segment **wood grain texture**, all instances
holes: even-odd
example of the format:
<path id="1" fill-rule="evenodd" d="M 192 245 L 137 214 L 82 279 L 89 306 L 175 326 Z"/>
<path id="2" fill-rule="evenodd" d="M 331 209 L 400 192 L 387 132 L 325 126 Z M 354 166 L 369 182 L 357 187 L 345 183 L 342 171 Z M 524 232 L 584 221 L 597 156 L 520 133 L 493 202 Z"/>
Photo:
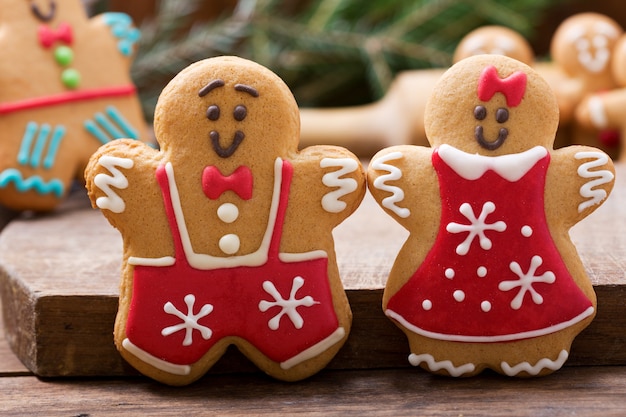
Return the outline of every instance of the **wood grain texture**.
<path id="1" fill-rule="evenodd" d="M 29 371 L 41 376 L 115 376 L 136 374 L 119 356 L 113 345 L 112 329 L 116 311 L 122 247 L 121 238 L 98 211 L 92 210 L 83 194 L 79 193 L 53 215 L 14 219 L 0 234 L 0 289 L 7 342 Z M 408 347 L 404 335 L 382 314 L 381 301 L 385 280 L 397 253 L 409 233 L 382 212 L 369 194 L 356 213 L 334 231 L 339 266 L 354 316 L 353 330 L 347 343 L 329 365 L 329 369 L 363 369 L 408 367 Z M 618 163 L 616 188 L 609 200 L 596 212 L 571 230 L 572 236 L 598 295 L 598 314 L 592 325 L 575 339 L 568 365 L 626 365 L 626 275 L 626 212 L 626 165 Z M 226 372 L 254 372 L 255 368 L 233 348 L 210 371 L 214 374 Z"/>
<path id="2" fill-rule="evenodd" d="M 308 416 L 512 416 L 623 416 L 626 411 L 626 369 L 622 367 L 568 367 L 549 377 L 534 379 L 508 379 L 491 373 L 468 379 L 456 379 L 436 377 L 417 369 L 389 370 L 323 371 L 307 380 L 296 383 L 279 382 L 259 374 L 206 376 L 196 383 L 183 389 L 165 386 L 144 378 L 106 379 L 38 379 L 34 377 L 0 378 L 0 409 L 4 417 L 37 415 L 56 416 L 182 416 L 245 416 L 256 415 L 279 416 L 289 415 Z"/>

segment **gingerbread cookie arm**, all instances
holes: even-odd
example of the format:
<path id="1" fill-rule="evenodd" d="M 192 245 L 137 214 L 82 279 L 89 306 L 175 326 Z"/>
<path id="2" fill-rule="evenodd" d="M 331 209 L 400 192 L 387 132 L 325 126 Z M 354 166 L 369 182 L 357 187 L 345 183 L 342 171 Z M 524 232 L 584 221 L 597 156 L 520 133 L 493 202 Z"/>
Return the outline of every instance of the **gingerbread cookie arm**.
<path id="1" fill-rule="evenodd" d="M 314 215 L 310 215 L 305 219 L 294 222 L 300 224 L 309 220 L 313 221 L 311 228 L 315 230 L 315 223 L 319 223 L 320 219 L 327 219 L 331 226 L 330 230 L 339 224 L 357 209 L 365 193 L 365 172 L 359 160 L 355 155 L 343 148 L 331 146 L 314 146 L 306 148 L 298 154 L 294 160 L 293 198 L 290 198 L 288 215 L 297 217 L 297 213 L 314 211 Z"/>
<path id="2" fill-rule="evenodd" d="M 85 172 L 86 187 L 93 207 L 98 208 L 112 225 L 121 231 L 136 227 L 144 231 L 138 239 L 133 240 L 132 256 L 157 257 L 172 251 L 171 242 L 157 248 L 154 242 L 164 241 L 160 234 L 170 232 L 161 198 L 161 192 L 155 179 L 155 171 L 160 164 L 157 151 L 140 142 L 126 139 L 120 139 L 103 146 L 92 156 Z"/>
<path id="3" fill-rule="evenodd" d="M 557 217 L 569 228 L 593 212 L 606 200 L 614 185 L 615 173 L 613 162 L 605 153 L 595 148 L 583 146 L 570 146 L 553 152 L 551 165 L 546 180 L 546 212 L 549 218 L 551 213 L 558 213 Z M 564 200 L 574 202 L 573 204 L 563 204 Z"/>
<path id="4" fill-rule="evenodd" d="M 129 67 L 136 50 L 136 45 L 140 38 L 140 30 L 134 27 L 131 17 L 124 13 L 114 12 L 109 12 L 98 15 L 91 19 L 90 23 L 92 27 L 104 33 L 115 40 L 116 47 L 121 56 L 128 59 Z"/>
<path id="5" fill-rule="evenodd" d="M 414 216 L 415 212 L 420 213 L 427 209 L 420 197 L 425 189 L 436 191 L 437 179 L 431 163 L 432 149 L 424 147 L 407 145 L 387 148 L 376 154 L 371 161 L 368 168 L 368 186 L 373 196 L 385 211 L 406 228 L 413 221 L 420 216 Z M 422 184 L 415 184 L 414 178 L 423 178 Z"/>
<path id="6" fill-rule="evenodd" d="M 582 125 L 586 127 L 597 129 L 617 128 L 622 126 L 623 120 L 623 107 L 626 102 L 626 89 L 618 89 L 607 92 L 588 95 L 577 107 L 575 115 L 578 122 Z"/>

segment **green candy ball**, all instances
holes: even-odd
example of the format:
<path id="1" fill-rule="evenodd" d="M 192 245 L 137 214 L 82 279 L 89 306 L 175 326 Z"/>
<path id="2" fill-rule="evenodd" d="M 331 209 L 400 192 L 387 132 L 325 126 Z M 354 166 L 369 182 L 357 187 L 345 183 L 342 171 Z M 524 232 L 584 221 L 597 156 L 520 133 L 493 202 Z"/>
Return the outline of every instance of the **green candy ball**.
<path id="1" fill-rule="evenodd" d="M 73 60 L 74 56 L 72 49 L 66 46 L 60 46 L 54 50 L 54 55 L 55 61 L 60 65 L 65 67 L 71 64 Z"/>
<path id="2" fill-rule="evenodd" d="M 68 68 L 62 72 L 61 79 L 64 85 L 68 88 L 72 89 L 77 88 L 80 83 L 80 73 L 76 70 L 72 68 Z"/>

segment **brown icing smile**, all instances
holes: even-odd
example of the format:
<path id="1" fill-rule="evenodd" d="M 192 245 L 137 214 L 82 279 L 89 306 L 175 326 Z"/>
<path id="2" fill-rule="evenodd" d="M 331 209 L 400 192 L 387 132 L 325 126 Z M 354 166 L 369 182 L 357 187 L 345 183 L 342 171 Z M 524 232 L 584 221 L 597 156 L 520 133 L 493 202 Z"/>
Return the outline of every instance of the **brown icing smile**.
<path id="1" fill-rule="evenodd" d="M 209 135 L 210 137 L 212 146 L 214 150 L 219 156 L 223 158 L 227 158 L 231 156 L 237 149 L 245 137 L 244 133 L 240 131 L 236 131 L 234 135 L 233 140 L 229 146 L 225 148 L 220 145 L 220 134 L 216 131 L 211 131 Z"/>
<path id="2" fill-rule="evenodd" d="M 492 141 L 488 141 L 484 136 L 484 129 L 482 125 L 478 125 L 475 129 L 474 135 L 480 146 L 488 150 L 494 150 L 500 147 L 504 142 L 508 136 L 508 128 L 502 128 L 499 129 L 498 137 Z M 496 121 L 500 124 L 505 123 L 509 117 L 509 111 L 505 108 L 498 108 L 495 114 Z M 474 118 L 479 121 L 486 119 L 487 115 L 487 109 L 481 105 L 477 105 L 474 110 Z"/>
<path id="3" fill-rule="evenodd" d="M 498 148 L 503 144 L 506 139 L 508 135 L 508 129 L 504 128 L 500 129 L 497 139 L 493 141 L 488 141 L 484 138 L 484 134 L 483 127 L 480 125 L 475 127 L 475 137 L 479 144 L 484 148 L 490 150 L 494 150 Z"/>
<path id="4" fill-rule="evenodd" d="M 54 17 L 56 13 L 56 4 L 54 1 L 50 0 L 49 5 L 48 13 L 44 14 L 40 9 L 38 5 L 32 1 L 30 5 L 31 11 L 38 20 L 45 22 L 51 21 Z"/>

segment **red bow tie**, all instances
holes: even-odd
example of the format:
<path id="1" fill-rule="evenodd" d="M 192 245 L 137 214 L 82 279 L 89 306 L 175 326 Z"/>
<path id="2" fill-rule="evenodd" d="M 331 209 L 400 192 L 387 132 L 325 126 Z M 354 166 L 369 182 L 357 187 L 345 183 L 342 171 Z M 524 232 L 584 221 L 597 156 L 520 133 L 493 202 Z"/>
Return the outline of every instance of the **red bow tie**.
<path id="1" fill-rule="evenodd" d="M 46 25 L 40 25 L 38 30 L 38 34 L 39 40 L 41 45 L 46 48 L 50 48 L 55 42 L 61 42 L 67 45 L 71 45 L 73 40 L 73 36 L 72 29 L 70 25 L 66 23 L 60 23 L 57 29 L 55 30 Z"/>
<path id="2" fill-rule="evenodd" d="M 249 200 L 252 196 L 252 192 L 253 178 L 250 169 L 246 166 L 240 166 L 230 175 L 224 176 L 216 166 L 209 166 L 204 169 L 202 177 L 202 187 L 205 194 L 209 199 L 216 199 L 220 197 L 223 192 L 230 191 L 235 192 L 238 196 L 244 200 Z"/>

